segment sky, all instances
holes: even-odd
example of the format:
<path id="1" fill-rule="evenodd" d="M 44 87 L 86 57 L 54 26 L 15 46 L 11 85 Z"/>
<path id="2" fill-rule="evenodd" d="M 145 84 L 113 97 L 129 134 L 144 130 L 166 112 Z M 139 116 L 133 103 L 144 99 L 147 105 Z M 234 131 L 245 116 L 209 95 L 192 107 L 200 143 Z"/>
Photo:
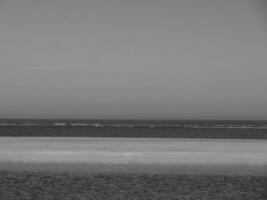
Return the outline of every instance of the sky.
<path id="1" fill-rule="evenodd" d="M 48 118 L 131 119 L 267 119 L 267 75 L 266 14 L 267 2 L 262 0 L 74 0 L 0 0 L 0 118 Z"/>

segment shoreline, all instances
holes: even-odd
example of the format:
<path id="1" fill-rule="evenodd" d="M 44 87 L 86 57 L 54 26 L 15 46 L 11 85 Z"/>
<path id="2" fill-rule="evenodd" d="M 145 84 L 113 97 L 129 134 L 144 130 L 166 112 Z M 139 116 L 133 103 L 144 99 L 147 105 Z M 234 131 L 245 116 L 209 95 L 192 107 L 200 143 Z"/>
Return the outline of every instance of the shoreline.
<path id="1" fill-rule="evenodd" d="M 247 140 L 183 139 L 127 138 L 61 138 L 46 137 L 42 138 L 38 137 L 30 138 L 26 137 L 22 138 L 0 138 L 0 170 L 19 171 L 27 170 L 32 171 L 43 171 L 97 173 L 148 173 L 179 174 L 232 175 L 267 175 L 267 141 L 261 140 Z"/>

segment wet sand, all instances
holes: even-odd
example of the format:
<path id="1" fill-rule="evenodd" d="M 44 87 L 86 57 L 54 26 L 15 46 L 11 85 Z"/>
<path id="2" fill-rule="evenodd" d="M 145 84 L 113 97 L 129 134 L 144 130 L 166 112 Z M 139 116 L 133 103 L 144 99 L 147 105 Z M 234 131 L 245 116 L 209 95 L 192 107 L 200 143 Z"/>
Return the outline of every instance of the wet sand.
<path id="1" fill-rule="evenodd" d="M 229 139 L 225 140 L 209 139 L 167 139 L 145 138 L 79 138 L 47 137 L 0 137 L 0 169 L 8 170 L 12 169 L 17 170 L 55 170 L 99 172 L 134 173 L 166 173 L 189 174 L 229 174 L 238 175 L 242 174 L 249 175 L 267 175 L 267 141 L 263 140 L 233 140 Z"/>

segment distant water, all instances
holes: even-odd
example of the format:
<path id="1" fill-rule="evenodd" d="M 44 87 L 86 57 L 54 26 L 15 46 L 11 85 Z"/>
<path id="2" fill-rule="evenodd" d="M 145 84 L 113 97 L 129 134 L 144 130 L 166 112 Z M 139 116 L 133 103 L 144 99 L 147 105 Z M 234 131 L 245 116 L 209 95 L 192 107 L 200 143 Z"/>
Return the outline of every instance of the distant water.
<path id="1" fill-rule="evenodd" d="M 63 119 L 51 120 L 40 120 L 32 119 L 14 120 L 2 119 L 0 122 L 0 136 L 10 136 L 51 137 L 121 137 L 150 138 L 199 138 L 222 139 L 267 139 L 267 121 L 235 121 L 191 120 L 67 120 Z"/>
<path id="2" fill-rule="evenodd" d="M 2 119 L 0 122 L 0 126 L 26 126 L 30 127 L 37 126 L 43 127 L 44 126 L 51 126 L 78 127 L 95 127 L 99 128 L 118 127 L 133 128 L 137 127 L 156 128 L 164 127 L 184 129 L 245 129 L 267 129 L 267 121 L 230 121 L 224 120 L 226 121 L 206 120 L 66 120 L 62 119 L 54 120 L 42 120 L 30 119 L 24 120 L 18 119 L 14 120 Z"/>

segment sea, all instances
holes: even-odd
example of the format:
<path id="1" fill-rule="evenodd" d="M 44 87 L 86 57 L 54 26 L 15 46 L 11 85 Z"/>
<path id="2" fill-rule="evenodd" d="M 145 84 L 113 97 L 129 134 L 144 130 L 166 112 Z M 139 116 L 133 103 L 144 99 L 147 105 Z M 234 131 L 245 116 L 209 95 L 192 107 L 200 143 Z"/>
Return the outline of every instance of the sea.
<path id="1" fill-rule="evenodd" d="M 267 139 L 267 120 L 256 121 L 242 120 L 97 120 L 75 119 L 6 119 L 0 119 L 0 136 L 47 136 L 86 137 L 139 137 L 180 138 L 200 138 L 243 139 Z"/>

